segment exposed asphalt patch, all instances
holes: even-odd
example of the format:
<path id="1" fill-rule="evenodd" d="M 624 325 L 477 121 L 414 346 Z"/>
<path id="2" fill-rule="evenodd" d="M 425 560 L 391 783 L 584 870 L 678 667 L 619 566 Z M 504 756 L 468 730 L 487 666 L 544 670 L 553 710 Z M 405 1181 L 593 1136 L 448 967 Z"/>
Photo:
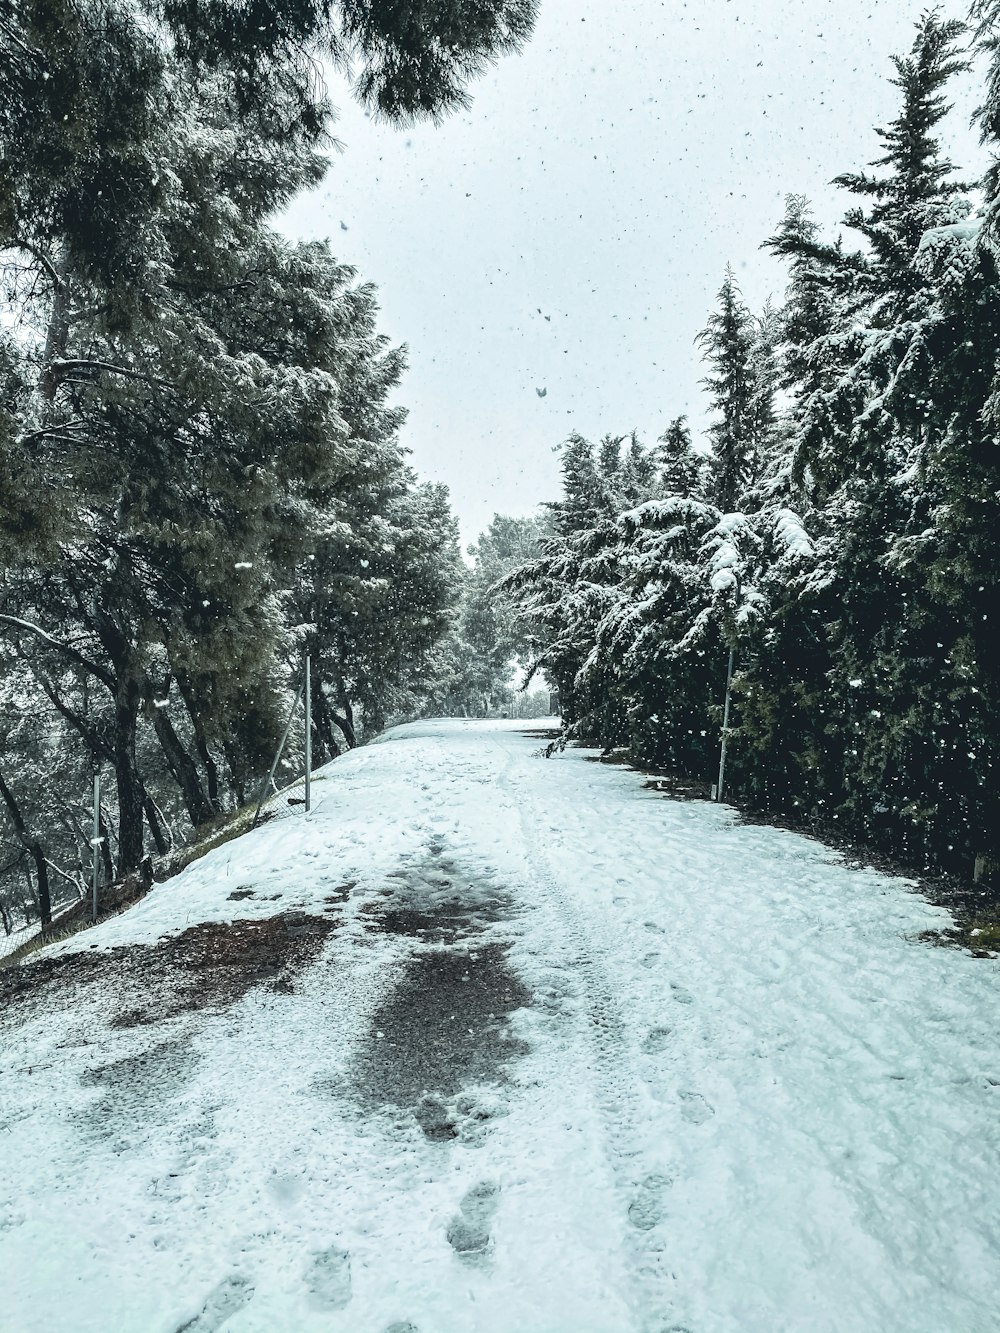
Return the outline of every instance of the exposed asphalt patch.
<path id="1" fill-rule="evenodd" d="M 495 1112 L 486 1101 L 468 1090 L 506 1083 L 508 1064 L 529 1049 L 511 1031 L 509 1015 L 531 1003 L 532 996 L 508 964 L 509 942 L 483 937 L 488 927 L 513 913 L 511 897 L 478 884 L 463 885 L 458 875 L 426 875 L 415 869 L 409 885 L 396 876 L 392 895 L 363 909 L 370 929 L 411 938 L 420 944 L 405 961 L 398 983 L 373 1016 L 367 1037 L 355 1057 L 352 1072 L 355 1096 L 370 1109 L 391 1105 L 412 1111 L 427 1138 L 441 1141 L 459 1137 L 463 1123 L 484 1122 Z"/>
<path id="2" fill-rule="evenodd" d="M 368 1039 L 355 1059 L 354 1078 L 357 1091 L 371 1107 L 389 1104 L 413 1109 L 427 1138 L 452 1139 L 459 1133 L 447 1104 L 469 1086 L 505 1082 L 507 1064 L 528 1048 L 510 1033 L 508 1015 L 530 1003 L 530 994 L 506 963 L 508 946 L 496 943 L 469 950 L 433 949 L 411 956 L 398 986 L 373 1017 Z"/>
<path id="3" fill-rule="evenodd" d="M 201 923 L 153 945 L 120 946 L 107 951 L 91 950 L 38 960 L 0 973 L 0 1005 L 6 1013 L 19 1003 L 35 1001 L 44 992 L 46 1001 L 76 999 L 90 984 L 98 984 L 113 1027 L 128 1028 L 153 1024 L 182 1012 L 231 1006 L 255 987 L 266 985 L 275 990 L 292 990 L 294 974 L 317 956 L 325 939 L 339 925 L 336 917 L 286 913 L 272 918 Z"/>

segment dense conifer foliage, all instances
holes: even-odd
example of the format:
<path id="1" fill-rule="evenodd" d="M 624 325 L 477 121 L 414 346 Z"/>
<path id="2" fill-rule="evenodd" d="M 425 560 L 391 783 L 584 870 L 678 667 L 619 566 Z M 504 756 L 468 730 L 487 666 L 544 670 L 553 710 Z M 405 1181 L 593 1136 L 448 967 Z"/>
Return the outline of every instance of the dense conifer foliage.
<path id="1" fill-rule="evenodd" d="M 911 51 L 892 61 L 899 113 L 878 135 L 885 150 L 867 170 L 844 172 L 836 181 L 851 198 L 843 223 L 858 242 L 824 237 L 804 197 L 789 195 L 784 218 L 767 246 L 787 261 L 788 285 L 782 309 L 750 313 L 729 270 L 699 342 L 706 363 L 709 427 L 695 444 L 678 421 L 653 446 L 610 439 L 597 447 L 573 435 L 563 450 L 564 496 L 552 508 L 557 534 L 506 581 L 546 668 L 560 684 L 567 730 L 715 781 L 729 653 L 735 665 L 726 788 L 756 806 L 839 824 L 920 864 L 995 875 L 1000 823 L 997 608 L 1000 604 L 1000 399 L 995 167 L 979 188 L 959 183 L 937 140 L 951 80 L 967 73 L 964 27 L 932 10 L 921 19 Z M 987 143 L 999 146 L 1000 8 L 978 5 L 978 40 L 991 62 L 980 125 Z"/>
<path id="2" fill-rule="evenodd" d="M 251 797 L 271 762 L 305 650 L 312 654 L 316 757 L 332 755 L 425 699 L 436 665 L 431 649 L 452 627 L 463 574 L 446 491 L 418 483 L 397 436 L 405 413 L 391 404 L 405 358 L 378 333 L 376 292 L 321 244 L 289 245 L 267 220 L 296 193 L 320 180 L 329 107 L 319 72 L 323 58 L 347 73 L 357 95 L 391 119 L 440 113 L 463 101 L 466 82 L 496 55 L 515 49 L 531 32 L 533 0 L 396 6 L 382 1 L 235 6 L 207 0 L 0 0 L 0 629 L 0 817 L 6 834 L 0 897 L 33 900 L 44 919 L 51 897 L 80 890 L 90 858 L 89 773 L 104 771 L 104 876 L 134 873 L 148 856 Z"/>

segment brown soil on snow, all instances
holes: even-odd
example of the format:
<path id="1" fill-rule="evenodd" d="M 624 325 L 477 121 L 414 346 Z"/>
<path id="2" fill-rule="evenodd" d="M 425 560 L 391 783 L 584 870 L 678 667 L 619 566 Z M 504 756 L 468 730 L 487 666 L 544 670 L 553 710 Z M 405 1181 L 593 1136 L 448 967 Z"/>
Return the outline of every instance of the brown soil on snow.
<path id="1" fill-rule="evenodd" d="M 107 951 L 88 949 L 51 958 L 43 958 L 0 973 L 0 1010 L 9 1013 L 20 1003 L 70 1004 L 95 986 L 106 992 L 112 1026 L 129 1027 L 152 1024 L 181 1012 L 230 1006 L 259 985 L 280 991 L 292 990 L 294 974 L 316 958 L 327 936 L 337 927 L 339 914 L 334 903 L 329 917 L 287 912 L 274 917 L 198 924 L 153 945 L 119 946 Z"/>

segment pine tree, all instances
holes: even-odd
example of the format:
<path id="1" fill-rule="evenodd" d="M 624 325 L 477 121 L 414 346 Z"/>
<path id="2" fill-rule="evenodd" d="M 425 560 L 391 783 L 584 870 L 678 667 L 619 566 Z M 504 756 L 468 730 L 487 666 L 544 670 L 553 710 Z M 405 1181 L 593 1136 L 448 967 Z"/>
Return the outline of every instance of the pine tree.
<path id="1" fill-rule="evenodd" d="M 897 76 L 890 81 L 903 94 L 900 112 L 887 128 L 875 130 L 886 152 L 869 165 L 889 168 L 887 174 L 843 173 L 834 181 L 852 193 L 874 200 L 868 211 L 859 204 L 848 211 L 844 222 L 864 236 L 871 247 L 870 286 L 876 300 L 892 295 L 895 308 L 920 282 L 911 265 L 923 233 L 940 219 L 939 209 L 966 187 L 954 182 L 955 165 L 942 156 L 939 142 L 932 134 L 951 109 L 942 92 L 955 74 L 968 69 L 968 61 L 955 51 L 966 29 L 962 22 L 942 19 L 939 7 L 925 13 L 917 25 L 917 35 L 908 55 L 892 57 Z"/>
<path id="2" fill-rule="evenodd" d="M 697 339 L 711 372 L 703 382 L 710 395 L 710 405 L 715 418 L 709 430 L 712 447 L 712 476 L 711 499 L 722 512 L 735 512 L 757 473 L 759 461 L 762 397 L 755 373 L 756 326 L 752 316 L 743 299 L 731 268 L 727 266 L 724 282 L 718 294 L 718 305 Z"/>
<path id="3" fill-rule="evenodd" d="M 148 711 L 195 824 L 220 808 L 213 740 L 223 748 L 238 792 L 272 749 L 280 711 L 278 663 L 286 645 L 280 591 L 302 566 L 331 505 L 377 473 L 378 441 L 369 438 L 382 413 L 390 433 L 399 417 L 381 407 L 374 385 L 395 382 L 400 362 L 371 331 L 371 290 L 349 291 L 350 274 L 319 247 L 290 248 L 254 218 L 236 162 L 255 162 L 261 196 L 268 195 L 263 163 L 269 147 L 234 133 L 213 133 L 207 148 L 200 116 L 213 120 L 219 109 L 190 104 L 184 132 L 161 146 L 186 194 L 184 209 L 197 209 L 206 226 L 198 249 L 187 251 L 168 214 L 159 221 L 173 258 L 163 285 L 172 295 L 153 315 L 139 312 L 123 327 L 96 279 L 65 262 L 49 312 L 49 337 L 34 346 L 22 344 L 14 382 L 21 394 L 3 458 L 11 481 L 0 532 L 11 568 L 26 571 L 27 603 L 10 590 L 5 611 L 30 619 L 53 693 L 82 736 L 87 729 L 76 702 L 59 695 L 52 655 L 77 662 L 114 700 L 112 735 L 101 756 L 114 764 L 118 791 L 120 868 L 132 871 L 142 859 L 147 796 L 137 757 L 142 715 Z M 173 682 L 188 720 L 177 726 L 153 701 L 167 699 Z M 190 725 L 203 781 L 180 733 Z M 87 651 L 69 652 L 68 628 Z M 285 174 L 290 165 L 279 156 L 271 170 Z M 58 650 L 43 634 L 57 628 Z"/>
<path id="4" fill-rule="evenodd" d="M 695 495 L 700 490 L 703 461 L 694 450 L 691 433 L 686 417 L 681 416 L 674 419 L 660 438 L 655 453 L 655 459 L 659 472 L 659 491 L 665 496 L 676 496 L 686 499 Z"/>
<path id="5" fill-rule="evenodd" d="M 465 103 L 465 85 L 497 57 L 521 48 L 534 26 L 535 0 L 486 0 L 473 6 L 454 0 L 399 5 L 391 0 L 305 0 L 291 5 L 269 0 L 240 8 L 217 0 L 171 0 L 161 5 L 135 0 L 5 0 L 0 33 L 0 248 L 15 244 L 28 254 L 44 256 L 53 246 L 82 271 L 111 287 L 122 319 L 157 286 L 156 220 L 167 209 L 175 182 L 157 150 L 164 128 L 182 116 L 185 103 L 211 85 L 219 102 L 220 124 L 241 128 L 257 139 L 269 138 L 276 153 L 309 152 L 322 145 L 330 112 L 313 64 L 314 54 L 349 72 L 357 96 L 392 120 L 443 113 Z M 270 209 L 286 201 L 302 182 L 288 176 L 278 187 L 272 178 Z M 203 219 L 188 217 L 189 240 L 196 247 Z"/>
<path id="6" fill-rule="evenodd" d="M 771 247 L 792 259 L 785 366 L 793 402 L 789 431 L 793 452 L 786 472 L 791 510 L 804 514 L 812 550 L 782 593 L 780 580 L 769 579 L 769 632 L 743 682 L 747 697 L 742 710 L 748 745 L 762 759 L 753 782 L 769 784 L 779 803 L 795 801 L 834 813 L 861 831 L 891 838 L 915 855 L 938 835 L 935 790 L 949 783 L 926 762 L 927 736 L 939 734 L 940 722 L 913 702 L 931 699 L 954 636 L 928 604 L 926 594 L 894 553 L 905 532 L 927 526 L 929 512 L 920 470 L 932 420 L 928 332 L 937 319 L 941 292 L 919 259 L 926 228 L 952 225 L 969 211 L 949 163 L 943 159 L 932 132 L 948 110 L 941 89 L 965 64 L 953 52 L 962 28 L 931 13 L 921 19 L 910 55 L 894 60 L 903 106 L 888 129 L 878 131 L 887 152 L 873 165 L 890 168 L 879 175 L 845 174 L 837 181 L 874 204 L 849 210 L 845 221 L 863 233 L 871 249 L 853 254 L 817 241 L 815 227 L 794 200 Z M 806 725 L 788 727 L 795 705 Z M 798 780 L 784 756 L 797 755 Z"/>

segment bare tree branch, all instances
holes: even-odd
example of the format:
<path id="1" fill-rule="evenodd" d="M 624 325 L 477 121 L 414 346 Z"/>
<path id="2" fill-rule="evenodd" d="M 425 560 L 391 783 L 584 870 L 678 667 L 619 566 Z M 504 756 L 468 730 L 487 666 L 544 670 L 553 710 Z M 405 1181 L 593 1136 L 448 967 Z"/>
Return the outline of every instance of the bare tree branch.
<path id="1" fill-rule="evenodd" d="M 46 373 L 54 379 L 63 379 L 75 371 L 103 371 L 167 389 L 174 387 L 167 381 L 141 372 L 100 360 L 81 358 L 68 358 L 51 361 Z"/>
<path id="2" fill-rule="evenodd" d="M 113 673 L 89 659 L 72 646 L 54 637 L 37 624 L 0 612 L 0 624 L 5 624 L 33 635 L 65 656 L 102 682 L 109 690 L 114 691 L 116 683 Z"/>

